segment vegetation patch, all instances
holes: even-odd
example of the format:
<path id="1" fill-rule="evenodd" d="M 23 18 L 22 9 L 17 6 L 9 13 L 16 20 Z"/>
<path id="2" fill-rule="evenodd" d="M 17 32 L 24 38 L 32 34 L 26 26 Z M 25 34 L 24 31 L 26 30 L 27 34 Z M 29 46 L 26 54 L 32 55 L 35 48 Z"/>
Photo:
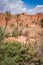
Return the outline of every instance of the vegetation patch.
<path id="1" fill-rule="evenodd" d="M 31 46 L 28 44 L 29 45 L 25 44 L 26 45 L 16 42 L 1 42 L 0 45 L 0 65 L 27 65 L 25 64 L 30 65 L 32 63 L 36 64 L 34 63 L 36 62 L 37 63 L 38 61 L 38 65 L 39 65 L 40 61 L 39 57 L 35 56 L 38 54 L 34 51 L 33 50 L 32 46 Z"/>

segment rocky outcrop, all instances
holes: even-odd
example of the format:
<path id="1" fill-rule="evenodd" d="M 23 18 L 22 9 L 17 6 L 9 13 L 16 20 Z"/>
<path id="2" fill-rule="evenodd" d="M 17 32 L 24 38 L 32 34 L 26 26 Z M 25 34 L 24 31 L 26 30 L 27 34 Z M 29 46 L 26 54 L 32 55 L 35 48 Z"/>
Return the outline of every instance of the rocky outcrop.
<path id="1" fill-rule="evenodd" d="M 30 15 L 25 13 L 21 13 L 21 14 L 19 14 L 19 16 L 18 15 L 11 14 L 11 18 L 10 21 L 9 20 L 7 25 L 7 30 L 5 31 L 8 36 L 8 33 L 10 33 L 10 36 L 9 36 L 10 38 L 7 39 L 8 40 L 14 41 L 15 40 L 17 41 L 18 40 L 19 42 L 21 41 L 21 42 L 25 42 L 26 40 L 31 40 L 34 41 L 34 38 L 36 40 L 40 38 L 43 38 L 43 28 L 40 27 L 39 22 L 40 20 L 43 19 L 43 14 L 40 13 L 34 14 L 34 15 Z M 6 17 L 5 13 L 0 13 L 0 26 L 4 26 L 5 28 L 6 20 L 5 20 L 5 17 Z M 17 29 L 16 29 L 17 28 L 17 22 L 18 22 L 18 32 L 19 32 L 19 37 L 16 39 L 14 38 L 12 39 L 12 31 L 14 31 L 14 29 L 16 29 L 15 32 L 17 32 Z M 13 26 L 11 27 L 11 26 Z M 23 39 L 21 40 L 21 39 Z M 17 33 L 18 34 L 18 33 Z M 12 39 L 12 40 L 11 39 Z"/>
<path id="2" fill-rule="evenodd" d="M 21 15 L 20 13 L 18 18 L 19 24 L 21 21 L 24 25 L 28 24 L 29 25 L 35 23 L 37 24 L 39 21 L 39 20 L 43 19 L 43 14 L 39 13 L 32 15 L 27 14 L 25 13 L 21 13 Z M 0 13 L 0 23 L 1 27 L 3 24 L 4 26 L 6 22 L 5 18 L 5 14 L 4 13 Z M 8 26 L 10 22 L 11 23 L 16 24 L 17 22 L 17 15 L 15 15 L 11 14 L 11 18 L 9 22 L 8 21 Z"/>

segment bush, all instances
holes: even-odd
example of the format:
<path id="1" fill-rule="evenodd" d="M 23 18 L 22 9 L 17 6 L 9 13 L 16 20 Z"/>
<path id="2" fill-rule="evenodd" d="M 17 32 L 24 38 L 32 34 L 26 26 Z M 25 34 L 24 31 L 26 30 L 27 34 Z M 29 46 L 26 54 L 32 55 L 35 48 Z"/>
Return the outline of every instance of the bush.
<path id="1" fill-rule="evenodd" d="M 16 26 L 12 23 L 10 23 L 10 28 L 14 28 Z"/>
<path id="2" fill-rule="evenodd" d="M 0 27 L 0 43 L 4 38 L 4 29 L 3 31 L 2 27 Z"/>
<path id="3" fill-rule="evenodd" d="M 42 57 L 35 52 L 41 53 L 37 51 L 36 50 L 36 46 L 32 47 L 34 46 L 31 46 L 30 42 L 29 44 L 23 44 L 16 42 L 1 42 L 0 47 L 0 65 L 30 65 L 30 63 L 38 64 L 37 63 L 39 64 L 37 65 L 39 65 L 40 62 L 40 65 L 41 65 L 41 62 L 43 62 L 43 57 Z M 35 43 L 35 45 L 36 45 L 36 44 Z"/>
<path id="4" fill-rule="evenodd" d="M 13 30 L 12 35 L 12 37 L 17 37 L 18 35 L 18 34 L 17 30 Z"/>
<path id="5" fill-rule="evenodd" d="M 32 58 L 31 54 L 30 56 L 28 52 L 29 48 L 27 45 L 27 48 L 25 44 L 25 46 L 21 44 L 16 42 L 10 43 L 6 43 L 8 42 L 4 43 L 1 43 L 0 46 L 0 65 L 23 65 L 27 62 L 29 62 Z"/>
<path id="6" fill-rule="evenodd" d="M 5 36 L 6 38 L 11 37 L 11 33 L 7 31 L 5 31 Z"/>
<path id="7" fill-rule="evenodd" d="M 41 19 L 40 24 L 43 29 L 43 19 Z"/>

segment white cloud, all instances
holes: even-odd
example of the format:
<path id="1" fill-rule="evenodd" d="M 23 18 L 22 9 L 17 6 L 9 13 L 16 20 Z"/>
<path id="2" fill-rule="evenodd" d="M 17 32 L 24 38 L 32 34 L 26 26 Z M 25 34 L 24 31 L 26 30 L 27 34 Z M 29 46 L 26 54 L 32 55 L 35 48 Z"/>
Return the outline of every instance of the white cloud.
<path id="1" fill-rule="evenodd" d="M 25 3 L 21 0 L 0 0 L 0 11 L 3 12 L 7 10 L 7 11 L 11 11 L 11 12 L 16 14 L 19 13 L 26 12 L 30 14 L 41 13 L 43 13 L 43 5 L 38 5 L 35 7 L 31 9 L 28 8 L 28 10 L 26 6 L 25 8 Z"/>
<path id="2" fill-rule="evenodd" d="M 42 13 L 43 13 L 43 5 L 37 5 L 37 6 L 31 9 L 30 9 L 26 11 L 30 14 Z"/>
<path id="3" fill-rule="evenodd" d="M 6 4 L 7 1 L 8 3 L 8 0 L 2 0 L 2 3 L 5 4 Z"/>
<path id="4" fill-rule="evenodd" d="M 26 7 L 24 6 L 24 2 L 20 0 L 17 1 L 12 3 L 7 3 L 3 11 L 8 10 L 6 11 L 11 11 L 13 13 L 19 13 L 26 12 Z"/>

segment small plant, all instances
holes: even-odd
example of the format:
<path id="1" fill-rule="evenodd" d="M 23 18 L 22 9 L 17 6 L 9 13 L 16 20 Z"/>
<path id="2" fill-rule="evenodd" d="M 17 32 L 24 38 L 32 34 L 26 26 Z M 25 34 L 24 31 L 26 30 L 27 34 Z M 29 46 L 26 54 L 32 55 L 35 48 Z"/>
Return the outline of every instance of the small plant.
<path id="1" fill-rule="evenodd" d="M 4 38 L 4 32 L 2 28 L 0 26 L 0 43 Z"/>
<path id="2" fill-rule="evenodd" d="M 5 35 L 6 38 L 11 37 L 11 33 L 10 32 L 6 32 Z"/>
<path id="3" fill-rule="evenodd" d="M 43 19 L 41 19 L 40 24 L 42 28 L 43 26 Z"/>
<path id="4" fill-rule="evenodd" d="M 10 27 L 13 28 L 15 25 L 12 23 L 10 23 Z"/>
<path id="5" fill-rule="evenodd" d="M 22 22 L 18 25 L 22 26 Z"/>
<path id="6" fill-rule="evenodd" d="M 17 37 L 18 33 L 17 34 L 17 30 L 13 30 L 12 35 L 12 37 Z"/>

